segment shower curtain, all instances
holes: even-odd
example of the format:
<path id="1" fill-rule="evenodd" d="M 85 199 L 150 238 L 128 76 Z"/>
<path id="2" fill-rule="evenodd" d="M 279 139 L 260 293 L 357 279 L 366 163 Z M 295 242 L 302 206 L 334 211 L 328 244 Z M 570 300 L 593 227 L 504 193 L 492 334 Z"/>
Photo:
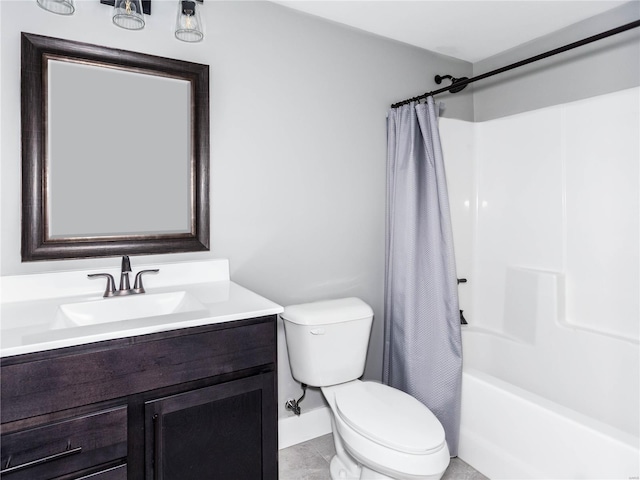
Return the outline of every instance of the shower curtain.
<path id="1" fill-rule="evenodd" d="M 459 434 L 462 355 L 456 272 L 448 197 L 435 102 L 429 96 L 426 104 L 411 103 L 389 111 L 387 122 L 388 147 L 385 298 L 384 382 L 417 398 L 431 410 L 443 425 L 451 456 L 457 456 Z"/>

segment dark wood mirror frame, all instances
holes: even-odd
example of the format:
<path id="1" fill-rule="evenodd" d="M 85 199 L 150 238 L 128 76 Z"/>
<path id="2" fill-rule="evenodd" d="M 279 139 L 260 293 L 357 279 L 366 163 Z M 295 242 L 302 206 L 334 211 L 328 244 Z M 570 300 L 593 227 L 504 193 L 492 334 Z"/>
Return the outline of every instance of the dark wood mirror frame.
<path id="1" fill-rule="evenodd" d="M 30 261 L 115 256 L 189 252 L 209 250 L 209 66 L 205 65 L 38 35 L 22 33 L 21 46 L 22 69 L 21 74 L 22 170 L 22 262 Z M 76 237 L 57 239 L 47 238 L 46 176 L 47 172 L 47 120 L 46 89 L 47 61 L 51 58 L 80 62 L 100 67 L 124 69 L 133 72 L 174 78 L 189 82 L 191 103 L 190 146 L 191 185 L 194 190 L 191 194 L 191 232 L 172 234 L 103 235 L 99 237 Z"/>

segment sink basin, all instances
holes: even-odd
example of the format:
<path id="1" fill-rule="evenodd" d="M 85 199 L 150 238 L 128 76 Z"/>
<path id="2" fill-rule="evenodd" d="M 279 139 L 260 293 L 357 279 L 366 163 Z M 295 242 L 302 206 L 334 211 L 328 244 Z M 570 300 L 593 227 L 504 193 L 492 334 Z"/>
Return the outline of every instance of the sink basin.
<path id="1" fill-rule="evenodd" d="M 175 292 L 156 294 L 142 294 L 120 297 L 115 297 L 94 301 L 65 304 L 58 307 L 57 319 L 78 326 L 84 326 L 144 318 L 202 310 L 207 308 L 191 295 L 184 291 Z"/>

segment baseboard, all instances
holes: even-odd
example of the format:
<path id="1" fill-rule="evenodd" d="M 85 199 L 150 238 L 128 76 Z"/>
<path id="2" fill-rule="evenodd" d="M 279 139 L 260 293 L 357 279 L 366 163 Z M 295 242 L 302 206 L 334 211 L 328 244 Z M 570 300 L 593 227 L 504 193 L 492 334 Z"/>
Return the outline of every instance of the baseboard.
<path id="1" fill-rule="evenodd" d="M 303 413 L 299 416 L 292 415 L 278 420 L 279 450 L 326 434 L 331 433 L 331 424 L 330 409 L 326 406 Z"/>

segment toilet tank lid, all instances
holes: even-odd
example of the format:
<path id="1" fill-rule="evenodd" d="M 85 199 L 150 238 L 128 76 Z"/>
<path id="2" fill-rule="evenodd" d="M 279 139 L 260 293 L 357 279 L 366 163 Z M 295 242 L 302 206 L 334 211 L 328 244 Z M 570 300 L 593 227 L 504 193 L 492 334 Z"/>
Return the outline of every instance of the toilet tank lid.
<path id="1" fill-rule="evenodd" d="M 354 297 L 340 299 L 330 300 L 294 305 L 285 307 L 281 316 L 284 320 L 301 325 L 323 325 L 355 320 L 359 320 L 369 318 L 373 316 L 373 311 L 370 306 L 358 298 Z"/>

